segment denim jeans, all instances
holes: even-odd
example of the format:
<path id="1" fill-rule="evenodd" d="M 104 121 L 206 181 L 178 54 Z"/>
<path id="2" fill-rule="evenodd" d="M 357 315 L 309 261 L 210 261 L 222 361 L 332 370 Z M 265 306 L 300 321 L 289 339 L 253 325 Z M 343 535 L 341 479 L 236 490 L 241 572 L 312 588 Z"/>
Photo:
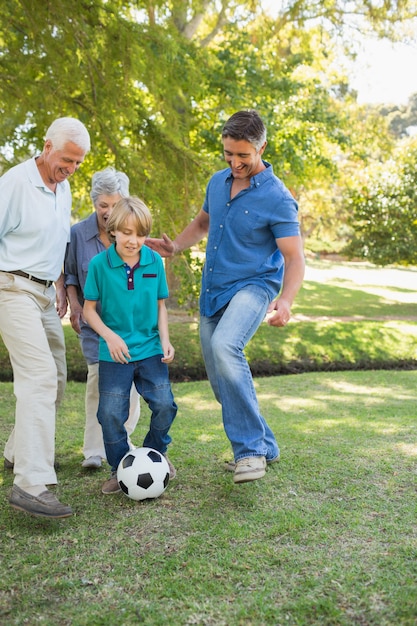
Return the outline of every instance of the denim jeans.
<path id="1" fill-rule="evenodd" d="M 245 457 L 258 456 L 265 456 L 268 462 L 279 456 L 279 448 L 274 435 L 260 412 L 250 369 L 244 354 L 244 349 L 264 319 L 269 303 L 269 296 L 260 286 L 249 285 L 235 294 L 229 303 L 212 317 L 200 317 L 200 338 L 207 374 L 214 393 L 222 408 L 222 415 L 225 432 L 231 443 L 236 462 Z"/>
<path id="2" fill-rule="evenodd" d="M 106 456 L 112 472 L 116 471 L 121 459 L 129 451 L 128 436 L 125 426 L 129 413 L 129 401 L 132 382 L 151 410 L 150 428 L 143 442 L 143 446 L 153 448 L 164 454 L 171 439 L 168 433 L 177 412 L 177 406 L 174 400 L 170 384 L 167 364 L 161 362 L 162 355 L 157 355 L 143 360 L 124 364 L 103 361 L 99 361 L 99 404 L 97 416 L 102 428 Z"/>

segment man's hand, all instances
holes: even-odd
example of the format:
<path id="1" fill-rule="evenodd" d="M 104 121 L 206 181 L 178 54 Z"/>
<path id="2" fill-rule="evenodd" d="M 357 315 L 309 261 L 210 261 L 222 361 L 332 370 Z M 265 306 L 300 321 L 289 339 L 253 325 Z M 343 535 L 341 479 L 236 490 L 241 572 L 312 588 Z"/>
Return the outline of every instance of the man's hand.
<path id="1" fill-rule="evenodd" d="M 56 296 L 56 309 L 58 314 L 61 319 L 66 315 L 68 306 L 66 290 L 63 281 L 58 280 L 55 284 Z"/>
<path id="2" fill-rule="evenodd" d="M 285 326 L 288 322 L 291 316 L 291 308 L 289 303 L 285 299 L 279 298 L 273 301 L 269 306 L 267 312 L 267 323 L 271 326 L 281 327 Z"/>
<path id="3" fill-rule="evenodd" d="M 176 247 L 173 241 L 164 233 L 161 239 L 155 238 L 147 238 L 144 243 L 150 248 L 154 250 L 159 253 L 163 257 L 173 257 L 176 251 Z"/>

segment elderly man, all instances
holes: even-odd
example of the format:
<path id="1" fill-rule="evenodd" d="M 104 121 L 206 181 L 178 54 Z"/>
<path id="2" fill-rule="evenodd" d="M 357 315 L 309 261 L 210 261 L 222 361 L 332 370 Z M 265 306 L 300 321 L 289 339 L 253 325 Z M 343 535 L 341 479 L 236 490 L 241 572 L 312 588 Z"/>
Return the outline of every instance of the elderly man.
<path id="1" fill-rule="evenodd" d="M 9 502 L 14 508 L 36 516 L 51 518 L 62 518 L 72 515 L 71 508 L 61 503 L 47 487 L 57 482 L 54 466 L 56 410 L 63 396 L 66 380 L 66 366 L 64 336 L 60 318 L 65 315 L 67 305 L 62 273 L 63 261 L 70 233 L 71 193 L 67 178 L 78 169 L 90 147 L 89 133 L 81 121 L 66 117 L 55 120 L 47 131 L 42 153 L 10 169 L 0 179 L 0 333 L 8 350 L 13 370 L 16 402 L 15 425 L 5 448 L 5 465 L 14 467 L 14 483 Z"/>

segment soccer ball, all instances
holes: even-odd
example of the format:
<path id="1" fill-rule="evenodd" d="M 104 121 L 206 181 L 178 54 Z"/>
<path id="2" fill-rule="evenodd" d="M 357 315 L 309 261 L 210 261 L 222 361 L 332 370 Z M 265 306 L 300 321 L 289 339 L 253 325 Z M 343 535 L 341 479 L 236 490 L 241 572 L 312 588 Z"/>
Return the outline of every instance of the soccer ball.
<path id="1" fill-rule="evenodd" d="M 161 453 L 154 449 L 145 447 L 141 447 L 128 452 L 122 459 L 119 464 L 117 471 L 117 480 L 122 491 L 130 498 L 134 500 L 141 500 L 155 498 L 159 497 L 165 490 L 169 481 L 169 466 L 167 460 Z"/>

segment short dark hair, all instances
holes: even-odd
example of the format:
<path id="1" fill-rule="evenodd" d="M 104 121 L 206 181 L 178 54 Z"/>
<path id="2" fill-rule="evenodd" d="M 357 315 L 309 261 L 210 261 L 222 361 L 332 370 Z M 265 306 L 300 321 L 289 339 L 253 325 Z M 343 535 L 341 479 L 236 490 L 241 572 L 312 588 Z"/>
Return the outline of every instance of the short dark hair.
<path id="1" fill-rule="evenodd" d="M 246 110 L 238 111 L 229 118 L 222 129 L 222 138 L 229 137 L 235 140 L 245 140 L 249 142 L 258 150 L 263 146 L 266 140 L 266 129 L 264 124 L 257 111 L 253 110 Z"/>

